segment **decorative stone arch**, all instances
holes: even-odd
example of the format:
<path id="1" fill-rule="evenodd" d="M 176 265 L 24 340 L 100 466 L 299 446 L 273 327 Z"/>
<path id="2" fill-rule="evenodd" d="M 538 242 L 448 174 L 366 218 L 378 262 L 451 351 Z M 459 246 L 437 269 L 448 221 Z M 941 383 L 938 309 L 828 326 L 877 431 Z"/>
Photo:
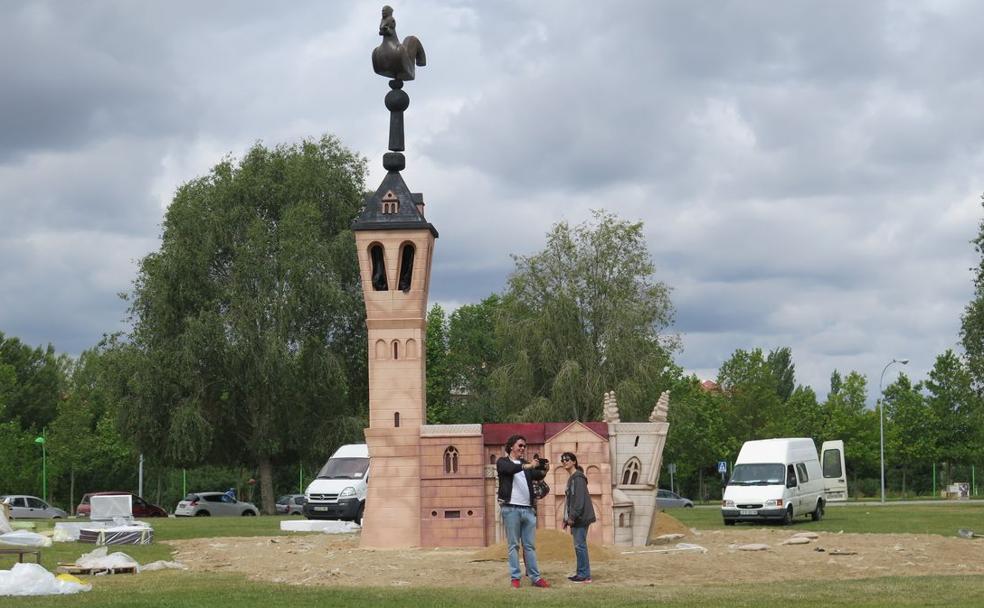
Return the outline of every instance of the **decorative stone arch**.
<path id="1" fill-rule="evenodd" d="M 405 346 L 405 358 L 410 359 L 415 359 L 419 358 L 419 355 L 416 341 L 411 338 L 406 341 Z"/>
<path id="2" fill-rule="evenodd" d="M 374 291 L 388 291 L 388 280 L 385 265 L 385 250 L 383 245 L 377 241 L 369 244 L 368 252 L 371 264 L 371 283 Z"/>
<path id="3" fill-rule="evenodd" d="M 387 346 L 385 340 L 380 339 L 375 342 L 375 346 L 374 351 L 375 351 L 374 358 L 379 359 L 388 359 L 388 353 Z"/>
<path id="4" fill-rule="evenodd" d="M 445 475 L 457 474 L 459 469 L 459 453 L 456 447 L 452 445 L 447 447 L 444 452 L 443 458 L 444 468 Z"/>
<path id="5" fill-rule="evenodd" d="M 641 463 L 637 457 L 633 457 L 628 460 L 623 468 L 621 479 L 621 485 L 638 485 L 640 480 L 642 467 Z"/>

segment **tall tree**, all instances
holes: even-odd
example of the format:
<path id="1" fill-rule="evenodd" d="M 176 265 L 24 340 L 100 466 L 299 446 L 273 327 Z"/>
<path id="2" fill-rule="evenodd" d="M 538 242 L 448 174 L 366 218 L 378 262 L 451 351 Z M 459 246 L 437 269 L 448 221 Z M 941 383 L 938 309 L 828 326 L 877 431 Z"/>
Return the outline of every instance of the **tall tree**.
<path id="1" fill-rule="evenodd" d="M 448 324 L 444 309 L 436 302 L 427 313 L 426 342 L 426 375 L 427 421 L 432 424 L 444 424 L 450 422 L 450 404 L 452 379 L 449 368 Z"/>
<path id="2" fill-rule="evenodd" d="M 886 388 L 883 401 L 886 415 L 886 460 L 901 471 L 901 480 L 902 494 L 906 495 L 908 474 L 918 465 L 935 461 L 939 423 L 920 391 L 920 385 L 913 385 L 905 374 L 901 373 L 896 381 Z"/>
<path id="3" fill-rule="evenodd" d="M 836 384 L 838 391 L 831 390 L 822 407 L 823 417 L 823 426 L 820 437 L 833 440 L 838 439 L 844 440 L 848 472 L 856 480 L 862 476 L 876 475 L 879 469 L 879 423 L 878 412 L 866 409 L 867 389 L 867 379 L 862 375 L 852 370 L 841 382 L 841 375 L 836 371 L 832 376 L 832 388 Z"/>
<path id="4" fill-rule="evenodd" d="M 795 366 L 792 361 L 791 349 L 787 346 L 770 351 L 768 355 L 767 361 L 772 370 L 773 375 L 776 381 L 776 392 L 782 402 L 786 402 L 790 398 L 794 391 L 796 386 L 795 379 Z"/>
<path id="5" fill-rule="evenodd" d="M 981 399 L 973 390 L 970 370 L 951 349 L 937 357 L 933 368 L 924 384 L 928 409 L 934 424 L 930 432 L 937 440 L 934 456 L 949 464 L 969 464 L 984 455 L 981 443 L 984 439 L 984 415 L 982 415 Z"/>
<path id="6" fill-rule="evenodd" d="M 495 409 L 491 402 L 490 385 L 490 376 L 500 360 L 500 347 L 495 328 L 502 299 L 495 293 L 476 304 L 462 305 L 450 315 L 448 336 L 449 356 L 449 370 L 452 380 L 452 409 L 449 422 L 494 422 L 489 416 Z"/>
<path id="7" fill-rule="evenodd" d="M 54 348 L 50 343 L 45 348 L 28 346 L 15 337 L 7 337 L 0 333 L 0 391 L 4 391 L 0 398 L 0 420 L 18 420 L 22 428 L 40 432 L 42 428 L 51 422 L 57 414 L 57 406 L 65 386 L 67 358 L 56 356 Z"/>
<path id="8" fill-rule="evenodd" d="M 769 362 L 761 349 L 749 351 L 738 349 L 719 369 L 717 381 L 725 397 L 725 411 L 728 427 L 740 444 L 748 440 L 787 436 L 787 426 L 780 398 L 778 394 L 776 377 L 773 371 L 773 365 Z"/>
<path id="9" fill-rule="evenodd" d="M 982 219 L 977 236 L 972 242 L 977 253 L 980 258 L 974 274 L 974 297 L 965 308 L 961 321 L 961 340 L 964 349 L 971 378 L 978 393 L 984 393 L 984 219 Z M 984 208 L 984 194 L 981 199 Z"/>
<path id="10" fill-rule="evenodd" d="M 292 460 L 306 452 L 326 453 L 332 442 L 357 437 L 363 426 L 367 400 L 365 321 L 354 242 L 348 227 L 363 202 L 365 162 L 327 135 L 320 140 L 269 149 L 258 143 L 240 161 L 221 161 L 208 175 L 182 185 L 166 213 L 160 250 L 142 259 L 132 298 L 132 345 L 138 354 L 126 401 L 128 428 L 148 428 L 165 441 L 164 456 L 175 464 L 248 462 L 258 467 L 264 512 L 273 512 L 272 464 Z M 135 436 L 139 449 L 154 449 L 145 430 Z"/>
<path id="11" fill-rule="evenodd" d="M 607 212 L 596 211 L 593 220 L 571 228 L 566 222 L 557 223 L 547 236 L 546 249 L 533 255 L 515 257 L 516 269 L 510 277 L 497 325 L 503 359 L 493 374 L 493 397 L 505 416 L 528 420 L 591 420 L 600 417 L 603 393 L 615 389 L 625 419 L 642 419 L 650 412 L 661 390 L 669 386 L 670 355 L 677 345 L 677 339 L 664 333 L 672 321 L 673 311 L 667 286 L 653 278 L 654 267 L 646 246 L 641 224 L 622 221 Z"/>

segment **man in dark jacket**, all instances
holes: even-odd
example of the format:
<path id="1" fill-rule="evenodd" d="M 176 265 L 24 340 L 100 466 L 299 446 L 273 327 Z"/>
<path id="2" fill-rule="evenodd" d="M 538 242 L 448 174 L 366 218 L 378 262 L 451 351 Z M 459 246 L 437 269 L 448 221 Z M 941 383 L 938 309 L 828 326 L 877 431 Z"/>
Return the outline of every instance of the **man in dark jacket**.
<path id="1" fill-rule="evenodd" d="M 547 588 L 550 584 L 540 575 L 535 552 L 535 539 L 536 521 L 535 504 L 536 496 L 533 489 L 533 480 L 543 480 L 549 467 L 546 463 L 535 457 L 532 462 L 525 461 L 526 439 L 520 435 L 512 435 L 507 441 L 505 447 L 506 457 L 499 458 L 496 464 L 499 485 L 497 497 L 508 544 L 508 557 L 512 588 L 519 588 L 521 575 L 519 564 L 519 546 L 522 541 L 528 574 L 536 587 Z"/>
<path id="2" fill-rule="evenodd" d="M 578 465 L 576 455 L 570 452 L 565 452 L 561 457 L 561 464 L 570 475 L 565 492 L 565 505 L 564 528 L 570 526 L 572 535 L 576 560 L 576 573 L 568 579 L 576 583 L 592 583 L 588 554 L 587 541 L 588 527 L 597 520 L 588 491 L 587 480 L 582 468 Z"/>

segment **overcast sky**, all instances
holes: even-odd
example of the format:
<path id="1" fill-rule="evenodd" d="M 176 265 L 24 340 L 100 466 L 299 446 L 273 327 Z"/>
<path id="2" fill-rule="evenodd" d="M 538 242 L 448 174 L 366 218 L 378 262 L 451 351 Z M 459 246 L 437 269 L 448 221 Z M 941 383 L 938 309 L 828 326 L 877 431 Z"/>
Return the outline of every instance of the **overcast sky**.
<path id="1" fill-rule="evenodd" d="M 922 380 L 940 352 L 957 346 L 960 314 L 970 298 L 984 169 L 984 2 L 783 1 L 495 2 L 393 2 L 398 34 L 420 37 L 429 61 L 408 86 L 406 183 L 426 197 L 428 218 L 439 230 L 430 297 L 450 309 L 502 290 L 512 266 L 510 255 L 536 252 L 553 222 L 583 222 L 593 209 L 606 208 L 625 220 L 643 220 L 658 279 L 670 284 L 684 350 L 676 359 L 687 369 L 709 379 L 735 349 L 792 347 L 798 380 L 826 395 L 831 370 L 862 372 L 875 394 L 882 369 L 893 357 L 912 359 L 906 373 Z M 257 139 L 269 145 L 333 134 L 370 160 L 372 189 L 383 176 L 380 159 L 387 143 L 386 81 L 370 69 L 382 3 L 329 1 L 28 1 L 0 0 L 0 331 L 36 346 L 51 342 L 59 352 L 78 354 L 121 326 L 126 307 L 116 294 L 132 289 L 136 260 L 157 248 L 162 216 L 178 185 L 205 173 L 226 154 L 240 155 Z"/>

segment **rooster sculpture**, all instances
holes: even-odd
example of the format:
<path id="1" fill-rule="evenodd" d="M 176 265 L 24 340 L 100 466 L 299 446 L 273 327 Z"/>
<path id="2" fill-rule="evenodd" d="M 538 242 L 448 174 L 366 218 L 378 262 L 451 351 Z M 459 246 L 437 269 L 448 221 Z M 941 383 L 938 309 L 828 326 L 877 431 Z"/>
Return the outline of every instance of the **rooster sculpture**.
<path id="1" fill-rule="evenodd" d="M 378 33 L 383 37 L 383 42 L 373 50 L 372 56 L 373 68 L 377 74 L 401 81 L 410 81 L 415 79 L 415 66 L 426 66 L 426 58 L 424 50 L 419 40 L 414 36 L 408 36 L 401 42 L 396 33 L 396 22 L 393 16 L 393 9 L 389 6 L 383 6 L 382 11 L 382 17 Z"/>

